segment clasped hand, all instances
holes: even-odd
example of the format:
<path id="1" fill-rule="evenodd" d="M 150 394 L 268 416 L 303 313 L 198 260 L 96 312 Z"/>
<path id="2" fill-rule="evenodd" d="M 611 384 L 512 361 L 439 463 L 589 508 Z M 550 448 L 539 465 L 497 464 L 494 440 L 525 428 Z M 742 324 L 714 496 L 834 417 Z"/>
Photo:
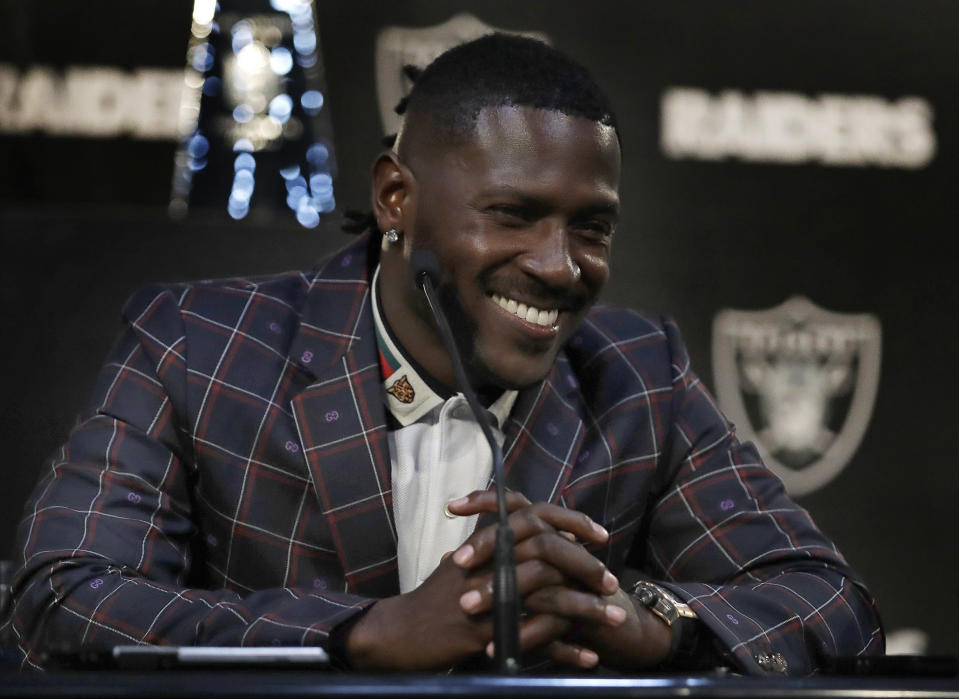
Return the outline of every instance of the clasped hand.
<path id="1" fill-rule="evenodd" d="M 637 610 L 612 573 L 581 544 L 602 544 L 608 540 L 609 532 L 581 512 L 546 503 L 531 504 L 521 493 L 508 493 L 509 522 L 514 533 L 517 586 L 524 614 L 519 631 L 520 650 L 539 652 L 561 663 L 587 668 L 600 662 L 621 667 L 640 667 L 658 663 L 669 651 L 670 629 L 643 610 Z M 492 588 L 496 524 L 476 530 L 452 555 L 446 556 L 434 572 L 415 591 L 378 601 L 353 628 L 346 642 L 350 663 L 358 669 L 437 669 L 451 666 L 480 651 L 493 655 Z M 447 505 L 453 515 L 465 516 L 496 511 L 496 495 L 490 491 L 476 491 Z"/>

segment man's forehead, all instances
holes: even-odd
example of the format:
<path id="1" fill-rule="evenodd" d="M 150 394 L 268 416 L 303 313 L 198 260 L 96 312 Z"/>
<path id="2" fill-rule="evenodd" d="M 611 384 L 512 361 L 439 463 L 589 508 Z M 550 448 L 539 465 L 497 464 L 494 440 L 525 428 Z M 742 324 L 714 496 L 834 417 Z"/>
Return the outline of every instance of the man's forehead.
<path id="1" fill-rule="evenodd" d="M 507 105 L 481 107 L 469 124 L 452 125 L 436 123 L 429 114 L 409 113 L 396 144 L 397 152 L 406 161 L 456 158 L 459 151 L 475 150 L 493 152 L 509 149 L 517 156 L 547 151 L 550 146 L 557 148 L 573 137 L 582 145 L 600 154 L 620 156 L 618 136 L 614 127 L 582 117 L 567 114 L 557 110 L 507 104 Z"/>
<path id="2" fill-rule="evenodd" d="M 488 144 L 500 145 L 504 142 L 520 145 L 531 142 L 542 141 L 555 144 L 568 137 L 571 132 L 581 132 L 595 139 L 597 149 L 603 150 L 614 147 L 618 150 L 618 142 L 614 127 L 582 117 L 567 114 L 561 111 L 527 106 L 504 105 L 496 107 L 485 107 L 477 114 L 472 135 L 473 142 L 482 145 Z"/>
<path id="3" fill-rule="evenodd" d="M 463 158 L 461 165 L 468 169 L 472 167 L 478 186 L 484 179 L 487 186 L 511 186 L 523 188 L 532 196 L 540 189 L 572 191 L 578 189 L 588 192 L 588 198 L 606 201 L 617 199 L 620 171 L 620 158 L 618 141 L 612 128 L 595 121 L 554 111 L 525 107 L 486 109 L 478 116 L 471 144 L 457 152 L 473 152 L 476 156 Z M 451 162 L 457 166 L 455 154 Z"/>

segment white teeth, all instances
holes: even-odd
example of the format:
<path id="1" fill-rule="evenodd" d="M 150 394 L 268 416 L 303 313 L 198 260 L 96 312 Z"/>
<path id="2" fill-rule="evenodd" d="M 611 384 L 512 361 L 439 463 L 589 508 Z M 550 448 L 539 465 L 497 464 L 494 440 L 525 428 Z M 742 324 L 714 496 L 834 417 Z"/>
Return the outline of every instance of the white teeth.
<path id="1" fill-rule="evenodd" d="M 549 310 L 544 310 L 521 303 L 511 299 L 507 299 L 497 294 L 493 294 L 492 299 L 501 307 L 509 312 L 526 321 L 540 326 L 549 327 L 555 324 L 558 318 L 559 311 L 555 309 Z"/>

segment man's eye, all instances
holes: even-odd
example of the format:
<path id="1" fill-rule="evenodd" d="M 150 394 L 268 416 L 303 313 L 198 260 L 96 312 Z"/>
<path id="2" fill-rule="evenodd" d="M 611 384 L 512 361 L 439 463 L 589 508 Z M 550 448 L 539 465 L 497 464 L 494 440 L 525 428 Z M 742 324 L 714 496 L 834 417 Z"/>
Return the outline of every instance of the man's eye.
<path id="1" fill-rule="evenodd" d="M 523 207 L 506 205 L 497 205 L 489 208 L 489 210 L 499 222 L 505 225 L 520 225 L 528 223 L 534 218 L 529 210 Z"/>
<path id="2" fill-rule="evenodd" d="M 615 229 L 615 225 L 609 221 L 601 219 L 590 219 L 572 223 L 571 227 L 575 230 L 580 231 L 588 235 L 606 237 L 611 236 Z"/>

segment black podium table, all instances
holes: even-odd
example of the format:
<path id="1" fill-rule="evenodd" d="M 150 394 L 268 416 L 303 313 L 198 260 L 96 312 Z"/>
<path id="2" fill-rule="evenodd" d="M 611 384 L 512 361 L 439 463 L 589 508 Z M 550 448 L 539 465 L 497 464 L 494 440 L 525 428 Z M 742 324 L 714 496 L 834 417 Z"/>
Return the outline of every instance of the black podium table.
<path id="1" fill-rule="evenodd" d="M 834 677 L 788 679 L 706 676 L 654 676 L 639 678 L 527 677 L 404 675 L 357 675 L 317 672 L 162 670 L 147 672 L 85 670 L 77 672 L 41 673 L 0 672 L 0 697 L 228 697 L 232 698 L 279 697 L 506 697 L 611 698 L 616 697 L 661 698 L 692 697 L 793 699 L 839 697 L 846 699 L 924 698 L 959 699 L 959 679 L 934 678 Z"/>

